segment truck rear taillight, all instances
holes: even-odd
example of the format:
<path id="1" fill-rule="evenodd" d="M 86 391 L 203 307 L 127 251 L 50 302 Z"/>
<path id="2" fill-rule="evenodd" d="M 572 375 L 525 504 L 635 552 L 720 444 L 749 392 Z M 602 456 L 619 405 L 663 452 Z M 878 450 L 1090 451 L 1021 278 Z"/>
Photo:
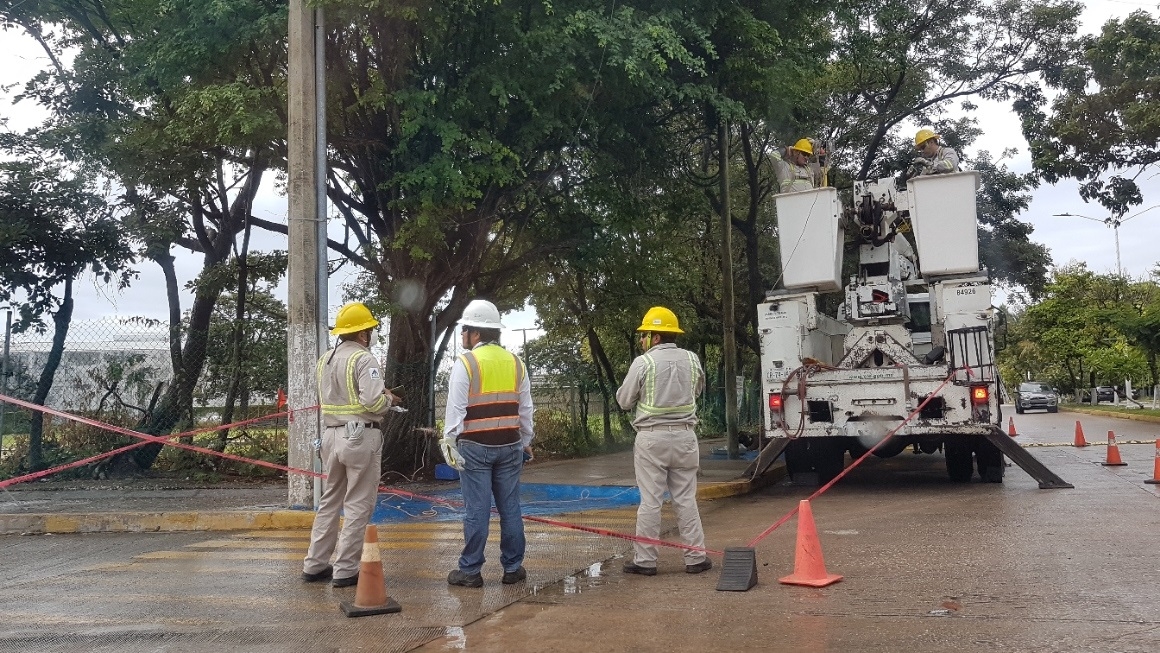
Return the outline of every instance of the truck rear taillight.
<path id="1" fill-rule="evenodd" d="M 971 389 L 971 398 L 972 404 L 979 405 L 987 403 L 989 398 L 989 391 L 987 386 L 976 386 Z"/>
<path id="2" fill-rule="evenodd" d="M 780 411 L 782 407 L 783 400 L 782 395 L 774 393 L 769 394 L 769 408 L 774 411 Z"/>

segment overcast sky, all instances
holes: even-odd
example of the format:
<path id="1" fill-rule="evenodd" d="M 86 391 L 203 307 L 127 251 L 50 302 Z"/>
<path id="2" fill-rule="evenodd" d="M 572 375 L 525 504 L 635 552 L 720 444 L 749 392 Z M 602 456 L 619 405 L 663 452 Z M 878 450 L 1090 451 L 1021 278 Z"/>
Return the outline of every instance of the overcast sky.
<path id="1" fill-rule="evenodd" d="M 1096 221 L 1075 217 L 1052 217 L 1059 213 L 1079 214 L 1102 220 L 1108 214 L 1100 205 L 1083 203 L 1074 182 L 1066 182 L 1053 186 L 1043 186 L 1035 191 L 1029 210 L 1019 217 L 1035 226 L 1032 239 L 1049 247 L 1056 266 L 1083 260 L 1096 272 L 1114 272 L 1116 265 L 1114 230 Z M 88 320 L 114 316 L 142 316 L 164 319 L 167 315 L 163 281 L 155 265 L 144 263 L 138 265 L 141 275 L 129 290 L 118 294 L 87 281 L 76 286 L 75 320 Z M 1118 231 L 1124 273 L 1139 278 L 1155 268 L 1160 258 L 1160 206 L 1122 224 Z M 984 132 L 975 145 L 977 150 L 987 150 L 996 156 L 1006 148 L 1018 148 L 1019 155 L 1006 163 L 1018 173 L 1030 170 L 1030 159 L 1016 118 L 1008 106 L 975 100 L 981 107 L 976 113 Z M 23 83 L 47 63 L 34 43 L 17 31 L 0 31 L 0 87 Z M 1083 32 L 1095 33 L 1109 17 L 1124 17 L 1137 8 L 1156 12 L 1158 0 L 1092 0 L 1083 14 Z M 254 209 L 258 217 L 285 222 L 286 199 L 274 191 L 271 176 Z M 13 107 L 0 90 L 0 105 L 9 121 L 8 128 L 17 132 L 38 122 L 40 114 L 25 102 Z M 342 301 L 342 285 L 353 279 L 355 271 L 348 265 L 331 278 L 328 319 L 332 320 Z M 1160 204 L 1160 174 L 1154 172 L 1141 182 L 1145 202 L 1129 215 Z M 201 270 L 200 257 L 178 255 L 178 274 L 183 285 Z M 285 238 L 255 230 L 253 250 L 285 249 Z M 529 310 L 504 316 L 505 325 L 510 329 L 535 327 L 535 315 Z M 524 334 L 516 331 L 505 336 L 505 342 L 520 347 Z M 332 222 L 332 236 L 342 237 L 340 225 Z M 183 310 L 188 308 L 190 299 L 187 292 L 183 301 Z M 285 299 L 285 285 L 279 290 Z"/>

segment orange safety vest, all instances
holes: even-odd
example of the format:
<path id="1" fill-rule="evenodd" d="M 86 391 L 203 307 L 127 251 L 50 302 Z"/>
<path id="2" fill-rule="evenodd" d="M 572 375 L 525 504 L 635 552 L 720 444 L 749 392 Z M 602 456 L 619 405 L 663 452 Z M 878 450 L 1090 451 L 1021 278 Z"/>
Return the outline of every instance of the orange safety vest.
<path id="1" fill-rule="evenodd" d="M 518 358 L 495 343 L 490 343 L 459 356 L 465 365 L 469 379 L 468 400 L 463 430 L 457 438 L 491 446 L 507 445 L 520 442 L 519 405 L 519 389 L 526 373 L 523 364 Z"/>

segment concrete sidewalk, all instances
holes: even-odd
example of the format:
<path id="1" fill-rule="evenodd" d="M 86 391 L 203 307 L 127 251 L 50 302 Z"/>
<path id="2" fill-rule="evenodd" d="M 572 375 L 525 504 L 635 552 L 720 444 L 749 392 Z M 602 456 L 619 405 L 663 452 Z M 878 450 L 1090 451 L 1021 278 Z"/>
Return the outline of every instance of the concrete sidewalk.
<path id="1" fill-rule="evenodd" d="M 0 491 L 0 535 L 59 533 L 212 531 L 310 528 L 313 511 L 287 509 L 287 490 L 284 484 L 258 485 L 251 487 L 199 487 L 189 484 L 159 481 L 155 486 L 145 487 L 140 483 L 111 480 L 104 483 L 77 483 L 75 487 L 43 489 L 36 483 Z M 522 475 L 522 482 L 582 486 L 635 486 L 632 450 L 587 458 L 530 463 Z M 744 494 L 784 478 L 784 465 L 777 465 L 753 483 L 741 477 L 749 461 L 728 459 L 721 456 L 724 440 L 702 440 L 701 475 L 697 498 L 707 500 Z M 417 494 L 455 486 L 458 482 L 436 482 L 398 486 Z"/>

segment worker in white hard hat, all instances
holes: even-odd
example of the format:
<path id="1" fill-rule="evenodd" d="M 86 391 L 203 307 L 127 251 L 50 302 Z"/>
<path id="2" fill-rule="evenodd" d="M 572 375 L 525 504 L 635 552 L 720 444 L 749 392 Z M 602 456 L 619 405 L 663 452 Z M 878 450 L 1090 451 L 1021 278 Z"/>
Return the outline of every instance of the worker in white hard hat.
<path id="1" fill-rule="evenodd" d="M 919 152 L 919 156 L 912 160 L 912 168 L 915 172 L 914 176 L 920 176 L 951 173 L 960 171 L 959 158 L 955 150 L 940 143 L 941 137 L 930 128 L 922 128 L 915 135 L 915 147 Z"/>
<path id="2" fill-rule="evenodd" d="M 807 138 L 801 138 L 794 145 L 786 147 L 784 154 L 775 152 L 772 157 L 779 191 L 783 193 L 810 190 L 822 186 L 822 172 L 815 159 L 815 154 L 819 157 L 826 155 L 824 148 L 816 147 L 812 140 Z"/>
<path id="3" fill-rule="evenodd" d="M 357 583 L 365 531 L 376 502 L 381 473 L 381 456 L 383 444 L 382 417 L 401 400 L 386 388 L 380 363 L 369 350 L 378 322 L 363 303 L 351 302 L 340 308 L 331 334 L 339 337 L 337 344 L 318 361 L 317 379 L 323 428 L 319 446 L 326 483 L 314 521 L 310 544 L 304 563 L 302 576 L 305 582 L 319 582 L 333 578 L 333 587 L 349 587 Z M 343 518 L 341 532 L 339 528 L 340 513 Z"/>
<path id="4" fill-rule="evenodd" d="M 532 459 L 531 443 L 534 438 L 533 411 L 530 380 L 524 362 L 499 344 L 502 324 L 498 309 L 489 301 L 477 299 L 467 305 L 460 320 L 461 343 L 466 352 L 455 360 L 449 379 L 444 428 L 443 450 L 449 464 L 458 469 L 466 512 L 463 526 L 465 543 L 456 569 L 448 574 L 449 585 L 477 588 L 483 585 L 482 569 L 493 500 L 500 518 L 500 561 L 503 569 L 502 584 L 523 582 L 527 575 L 523 565 L 525 539 L 520 500 L 520 475 L 524 461 Z"/>
<path id="5" fill-rule="evenodd" d="M 685 551 L 685 572 L 695 574 L 709 570 L 713 565 L 704 552 L 704 534 L 696 500 L 699 465 L 699 447 L 694 428 L 697 423 L 696 400 L 704 389 L 704 372 L 697 355 L 676 345 L 675 337 L 682 333 L 676 315 L 666 307 L 656 306 L 647 311 L 638 330 L 644 353 L 633 360 L 616 395 L 619 406 L 625 410 L 634 410 L 633 426 L 637 432 L 634 444 L 634 470 L 641 497 L 637 515 L 636 534 L 644 538 L 659 539 L 663 496 L 666 491 L 670 494 L 683 544 L 698 548 Z M 657 574 L 658 549 L 656 545 L 634 542 L 634 558 L 623 565 L 624 573 L 652 576 Z"/>

